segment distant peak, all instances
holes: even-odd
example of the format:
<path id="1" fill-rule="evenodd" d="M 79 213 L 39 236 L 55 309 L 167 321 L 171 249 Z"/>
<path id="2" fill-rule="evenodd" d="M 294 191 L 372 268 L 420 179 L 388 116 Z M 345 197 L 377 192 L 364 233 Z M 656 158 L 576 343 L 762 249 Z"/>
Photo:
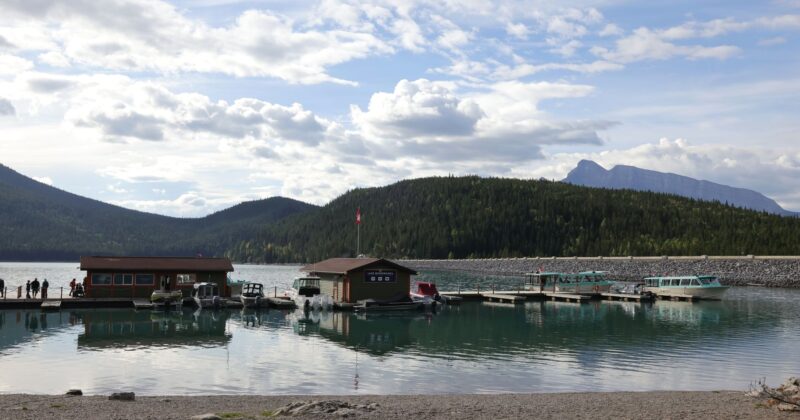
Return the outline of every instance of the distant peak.
<path id="1" fill-rule="evenodd" d="M 591 160 L 589 160 L 583 159 L 578 162 L 576 169 L 597 169 L 605 171 L 605 168 L 595 162 Z"/>

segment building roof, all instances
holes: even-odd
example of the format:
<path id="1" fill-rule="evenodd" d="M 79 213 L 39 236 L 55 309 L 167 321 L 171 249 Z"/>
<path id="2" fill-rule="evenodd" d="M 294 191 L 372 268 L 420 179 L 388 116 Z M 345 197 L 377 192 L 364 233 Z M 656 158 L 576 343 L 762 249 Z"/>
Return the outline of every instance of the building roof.
<path id="1" fill-rule="evenodd" d="M 308 265 L 301 268 L 301 271 L 309 273 L 346 274 L 351 271 L 359 269 L 379 266 L 390 267 L 413 274 L 418 274 L 415 270 L 402 266 L 392 261 L 380 258 L 333 258 Z"/>
<path id="2" fill-rule="evenodd" d="M 231 261 L 227 258 L 185 257 L 127 257 L 105 256 L 82 256 L 80 259 L 80 270 L 143 270 L 188 271 L 209 271 L 213 272 L 218 271 L 230 272 L 234 271 Z"/>

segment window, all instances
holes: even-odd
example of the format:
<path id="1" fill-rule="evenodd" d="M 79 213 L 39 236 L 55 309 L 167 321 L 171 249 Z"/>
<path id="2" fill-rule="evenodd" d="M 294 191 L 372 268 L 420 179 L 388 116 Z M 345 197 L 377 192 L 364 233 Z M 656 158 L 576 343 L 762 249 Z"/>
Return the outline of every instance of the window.
<path id="1" fill-rule="evenodd" d="M 133 283 L 133 275 L 131 274 L 115 274 L 114 277 L 113 281 L 114 285 L 132 285 Z"/>
<path id="2" fill-rule="evenodd" d="M 692 285 L 697 286 L 701 285 L 700 284 L 698 280 L 699 279 L 692 279 Z"/>
<path id="3" fill-rule="evenodd" d="M 92 274 L 91 284 L 94 285 L 111 285 L 112 283 L 112 275 L 107 273 L 95 273 L 97 274 Z"/>
<path id="4" fill-rule="evenodd" d="M 152 274 L 136 274 L 135 279 L 135 284 L 138 285 L 153 285 L 154 283 L 154 275 Z"/>
<path id="5" fill-rule="evenodd" d="M 681 286 L 689 286 L 691 281 L 691 279 L 681 279 Z"/>
<path id="6" fill-rule="evenodd" d="M 195 283 L 195 279 L 196 275 L 194 274 L 179 274 L 175 277 L 177 278 L 177 283 L 180 284 L 186 284 Z"/>
<path id="7" fill-rule="evenodd" d="M 672 282 L 672 286 L 679 286 L 680 284 L 680 279 L 673 279 Z"/>

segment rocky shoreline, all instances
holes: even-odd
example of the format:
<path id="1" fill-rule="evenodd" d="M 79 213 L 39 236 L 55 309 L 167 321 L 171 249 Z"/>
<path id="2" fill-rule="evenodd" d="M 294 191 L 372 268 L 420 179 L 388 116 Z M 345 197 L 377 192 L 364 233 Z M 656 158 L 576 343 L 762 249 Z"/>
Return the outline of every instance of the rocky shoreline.
<path id="1" fill-rule="evenodd" d="M 657 391 L 652 392 L 574 393 L 543 394 L 449 395 L 299 396 L 164 396 L 136 397 L 134 401 L 112 400 L 105 396 L 28 395 L 14 394 L 0 395 L 0 418 L 39 420 L 45 418 L 75 419 L 205 419 L 328 418 L 332 419 L 351 418 L 378 419 L 404 418 L 425 419 L 507 419 L 529 418 L 552 419 L 579 418 L 607 419 L 673 418 L 731 419 L 736 418 L 759 419 L 780 419 L 797 418 L 795 413 L 779 412 L 738 391 Z"/>
<path id="2" fill-rule="evenodd" d="M 719 276 L 723 284 L 735 286 L 758 285 L 769 287 L 779 287 L 800 288 L 800 257 L 711 257 L 701 256 L 699 257 L 644 257 L 538 258 L 482 259 L 447 260 L 402 260 L 401 264 L 408 266 L 416 270 L 436 270 L 461 271 L 484 275 L 520 276 L 527 272 L 533 272 L 537 270 L 560 272 L 597 271 L 607 271 L 613 274 L 613 278 L 625 281 L 635 281 L 651 275 L 680 275 L 709 274 Z"/>

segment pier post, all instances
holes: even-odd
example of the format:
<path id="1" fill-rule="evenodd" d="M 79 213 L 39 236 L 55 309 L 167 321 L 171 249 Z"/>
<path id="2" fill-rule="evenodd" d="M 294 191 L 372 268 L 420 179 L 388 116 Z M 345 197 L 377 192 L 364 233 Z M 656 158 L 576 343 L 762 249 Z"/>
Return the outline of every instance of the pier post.
<path id="1" fill-rule="evenodd" d="M 274 286 L 274 297 L 277 297 L 277 286 Z"/>
<path id="2" fill-rule="evenodd" d="M 64 286 L 60 287 L 60 299 L 63 299 L 63 287 Z"/>
<path id="3" fill-rule="evenodd" d="M 495 293 L 495 284 L 493 283 L 491 287 L 492 287 L 492 293 Z"/>

